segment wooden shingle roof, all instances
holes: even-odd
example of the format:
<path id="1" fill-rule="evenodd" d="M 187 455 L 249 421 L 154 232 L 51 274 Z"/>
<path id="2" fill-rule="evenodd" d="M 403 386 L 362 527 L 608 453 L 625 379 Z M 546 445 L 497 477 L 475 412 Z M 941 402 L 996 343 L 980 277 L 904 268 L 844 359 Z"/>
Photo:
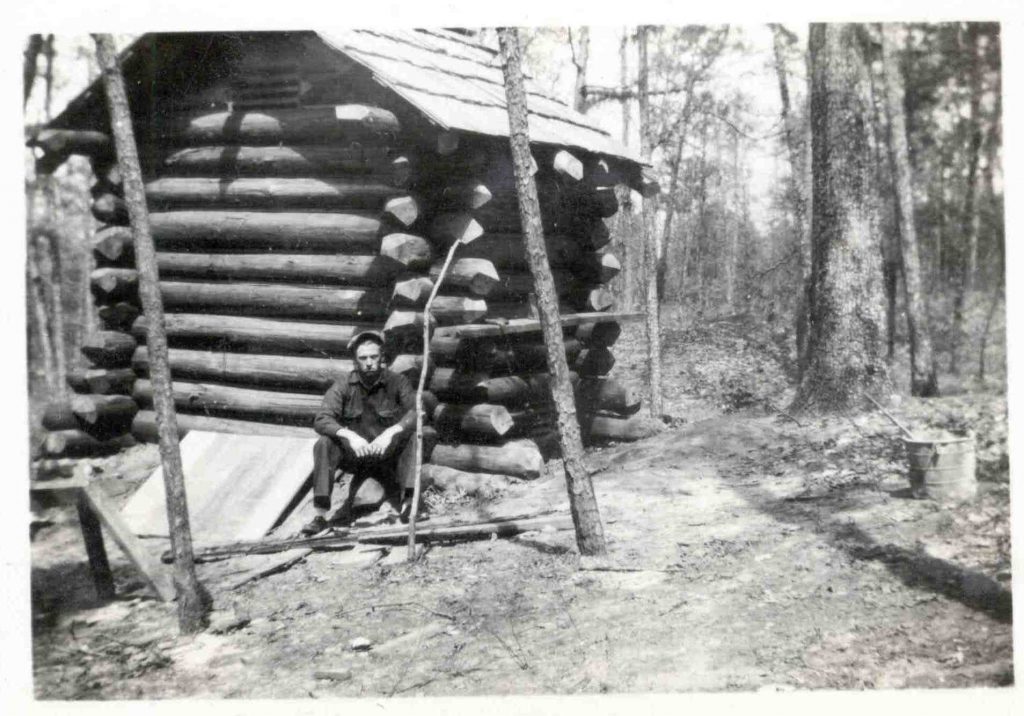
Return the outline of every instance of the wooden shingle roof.
<path id="1" fill-rule="evenodd" d="M 376 79 L 416 107 L 431 120 L 444 128 L 493 136 L 508 136 L 509 127 L 500 54 L 447 30 L 352 30 L 335 33 L 318 33 L 325 42 L 370 70 Z M 535 83 L 527 79 L 531 141 L 577 148 L 638 162 L 639 158 L 634 152 L 611 137 L 610 133 L 564 103 L 539 91 Z"/>
<path id="2" fill-rule="evenodd" d="M 454 32 L 437 29 L 317 31 L 300 35 L 315 35 L 326 47 L 365 68 L 379 84 L 391 91 L 440 129 L 507 138 L 509 129 L 500 52 Z M 590 118 L 574 111 L 568 104 L 541 92 L 534 81 L 526 78 L 531 142 L 576 148 L 638 164 L 642 162 L 636 152 L 617 141 Z M 141 89 L 159 77 L 161 82 L 171 75 L 184 77 L 179 83 L 188 84 L 189 63 L 205 56 L 205 48 L 223 33 L 150 33 L 139 38 L 121 54 L 122 64 L 129 86 Z M 104 116 L 102 89 L 98 80 L 76 97 L 49 126 L 79 129 Z"/>

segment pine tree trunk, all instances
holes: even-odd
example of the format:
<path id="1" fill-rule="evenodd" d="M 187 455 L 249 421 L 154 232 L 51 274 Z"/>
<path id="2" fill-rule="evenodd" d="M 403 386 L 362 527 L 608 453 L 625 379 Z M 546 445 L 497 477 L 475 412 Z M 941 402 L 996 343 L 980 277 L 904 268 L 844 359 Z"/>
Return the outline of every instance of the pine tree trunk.
<path id="1" fill-rule="evenodd" d="M 661 392 L 661 360 L 659 303 L 657 289 L 657 248 L 654 228 L 655 212 L 652 200 L 643 199 L 643 244 L 644 250 L 643 271 L 645 324 L 647 343 L 647 358 L 649 377 L 649 406 L 651 417 L 660 420 L 663 413 L 663 400 Z M 638 81 L 637 92 L 639 103 L 641 154 L 643 161 L 650 163 L 652 153 L 651 124 L 648 90 L 648 26 L 640 26 L 638 30 Z"/>
<path id="2" fill-rule="evenodd" d="M 781 26 L 772 24 L 775 68 L 780 90 L 782 124 L 790 165 L 793 202 L 794 225 L 797 235 L 797 264 L 801 288 L 797 301 L 796 314 L 794 318 L 798 375 L 802 375 L 806 360 L 809 304 L 807 288 L 810 278 L 808 271 L 811 253 L 808 215 L 809 193 L 808 166 L 806 149 L 796 140 L 800 133 L 796 118 L 792 116 L 784 52 L 784 34 Z"/>
<path id="3" fill-rule="evenodd" d="M 955 374 L 959 373 L 959 352 L 965 337 L 964 312 L 966 301 L 972 289 L 976 261 L 979 223 L 977 219 L 978 168 L 982 142 L 982 129 L 980 116 L 980 101 L 982 92 L 981 61 L 979 57 L 978 34 L 973 24 L 968 24 L 966 31 L 967 41 L 965 46 L 961 43 L 962 51 L 970 56 L 970 100 L 967 121 L 971 129 L 968 151 L 968 167 L 964 187 L 964 201 L 960 218 L 960 227 L 964 242 L 960 248 L 958 269 L 956 273 L 951 343 L 950 370 Z"/>
<path id="4" fill-rule="evenodd" d="M 47 315 L 43 281 L 39 267 L 37 245 L 35 241 L 30 237 L 27 248 L 26 257 L 26 266 L 29 303 L 33 311 L 37 330 L 38 344 L 40 348 L 43 370 L 48 392 L 50 396 L 56 395 L 57 391 L 54 352 Z"/>
<path id="5" fill-rule="evenodd" d="M 862 391 L 878 394 L 891 389 L 884 357 L 881 256 L 877 236 L 878 218 L 868 125 L 871 115 L 866 61 L 861 53 L 855 24 L 812 24 L 810 30 L 812 158 L 813 193 L 812 198 L 812 275 L 814 298 L 809 319 L 808 364 L 794 400 L 795 408 L 843 409 L 858 402 Z"/>
<path id="6" fill-rule="evenodd" d="M 558 309 L 558 301 L 545 247 L 536 184 L 530 171 L 530 151 L 526 97 L 521 70 L 521 54 L 517 29 L 501 28 L 499 32 L 509 116 L 511 149 L 513 158 L 521 220 L 524 228 L 530 267 L 535 282 L 539 317 L 547 353 L 548 372 L 552 376 L 551 389 L 556 412 L 568 494 L 579 550 L 584 555 L 604 555 L 606 549 L 598 507 L 585 461 L 568 366 L 566 361 Z"/>
<path id="7" fill-rule="evenodd" d="M 108 108 L 133 236 L 136 263 L 139 273 L 139 294 L 148 325 L 147 342 L 150 358 L 150 377 L 154 386 L 154 400 L 160 435 L 160 450 L 163 469 L 169 528 L 174 558 L 174 579 L 177 593 L 179 628 L 183 634 L 199 632 L 206 626 L 211 603 L 209 595 L 196 577 L 189 520 L 168 360 L 162 301 L 159 289 L 154 245 L 150 231 L 144 188 L 125 87 L 112 35 L 96 34 L 97 56 L 102 69 Z"/>
<path id="8" fill-rule="evenodd" d="M 64 395 L 67 391 L 67 357 L 65 341 L 62 290 L 63 272 L 60 257 L 60 240 L 52 230 L 38 232 L 36 239 L 37 256 L 44 255 L 48 257 L 47 261 L 49 278 L 43 282 L 47 305 L 48 321 L 47 325 L 50 331 L 54 357 L 54 384 L 58 395 Z M 50 202 L 51 207 L 55 206 L 55 202 Z"/>
<path id="9" fill-rule="evenodd" d="M 889 126 L 888 146 L 893 175 L 900 254 L 910 350 L 911 395 L 926 397 L 938 395 L 938 387 L 930 334 L 927 305 L 923 299 L 920 263 L 913 204 L 913 178 L 910 161 L 904 107 L 904 87 L 895 52 L 896 44 L 895 25 L 884 25 L 882 32 L 883 67 L 885 76 L 885 104 Z"/>

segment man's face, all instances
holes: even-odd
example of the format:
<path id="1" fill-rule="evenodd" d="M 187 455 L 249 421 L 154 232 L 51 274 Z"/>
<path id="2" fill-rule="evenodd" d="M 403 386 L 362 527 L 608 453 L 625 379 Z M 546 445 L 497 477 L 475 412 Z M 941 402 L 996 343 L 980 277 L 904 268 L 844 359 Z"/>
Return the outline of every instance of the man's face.
<path id="1" fill-rule="evenodd" d="M 380 345 L 373 341 L 364 341 L 357 348 L 355 354 L 357 370 L 362 377 L 368 380 L 372 380 L 376 379 L 380 372 L 382 354 Z"/>

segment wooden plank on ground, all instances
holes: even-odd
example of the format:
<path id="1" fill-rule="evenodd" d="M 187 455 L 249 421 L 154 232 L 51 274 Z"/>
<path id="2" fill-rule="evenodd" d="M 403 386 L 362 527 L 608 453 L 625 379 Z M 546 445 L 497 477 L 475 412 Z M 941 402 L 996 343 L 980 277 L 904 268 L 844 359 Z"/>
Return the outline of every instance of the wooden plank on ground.
<path id="1" fill-rule="evenodd" d="M 193 540 L 199 545 L 260 539 L 268 532 L 303 487 L 312 472 L 314 438 L 257 436 L 192 431 L 180 442 Z M 137 535 L 168 537 L 162 469 L 158 469 L 139 489 L 125 507 L 122 514 Z"/>
<path id="2" fill-rule="evenodd" d="M 116 507 L 97 485 L 89 485 L 82 489 L 82 498 L 135 567 L 163 601 L 173 601 L 176 595 L 171 574 L 149 551 L 132 532 L 121 516 Z"/>

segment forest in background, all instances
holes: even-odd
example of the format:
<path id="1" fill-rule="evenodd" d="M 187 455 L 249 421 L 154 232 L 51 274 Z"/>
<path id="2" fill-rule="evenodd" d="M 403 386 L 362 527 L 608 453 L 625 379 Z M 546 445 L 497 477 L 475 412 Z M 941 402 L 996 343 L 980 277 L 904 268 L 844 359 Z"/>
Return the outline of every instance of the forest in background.
<path id="1" fill-rule="evenodd" d="M 767 332 L 794 383 L 800 380 L 807 321 L 804 286 L 812 267 L 810 120 L 807 28 L 772 26 L 623 27 L 615 44 L 585 28 L 547 28 L 525 31 L 527 65 L 533 77 L 585 113 L 617 114 L 618 137 L 650 158 L 662 187 L 649 221 L 657 246 L 657 290 L 663 324 L 685 327 L 736 316 Z M 999 24 L 992 23 L 918 24 L 889 26 L 890 65 L 884 62 L 882 27 L 858 25 L 858 48 L 867 70 L 868 161 L 874 184 L 884 293 L 885 351 L 898 389 L 909 391 L 907 298 L 901 254 L 900 192 L 911 196 L 920 274 L 918 304 L 923 306 L 942 394 L 1002 383 L 1005 378 L 1001 64 Z M 89 189 L 94 180 L 86 160 L 74 157 L 51 175 L 37 171 L 31 150 L 26 149 L 27 259 L 25 270 L 30 395 L 35 406 L 65 389 L 64 375 L 79 361 L 78 345 L 95 328 L 89 293 L 90 240 L 95 224 L 89 210 Z M 28 37 L 24 57 L 26 133 L 49 119 L 98 72 L 89 37 Z M 622 259 L 623 270 L 613 283 L 620 309 L 644 309 L 643 220 L 638 197 L 623 189 L 610 250 Z M 911 174 L 901 178 L 893 154 L 892 127 L 904 124 Z M 903 91 L 899 117 L 886 100 L 887 80 L 895 66 Z M 592 70 L 599 55 L 605 65 L 617 53 L 618 81 L 608 82 Z M 761 89 L 733 80 L 739 60 Z M 767 93 L 776 96 L 776 116 L 764 114 Z M 473 32 L 484 42 L 494 41 L 492 30 Z"/>

